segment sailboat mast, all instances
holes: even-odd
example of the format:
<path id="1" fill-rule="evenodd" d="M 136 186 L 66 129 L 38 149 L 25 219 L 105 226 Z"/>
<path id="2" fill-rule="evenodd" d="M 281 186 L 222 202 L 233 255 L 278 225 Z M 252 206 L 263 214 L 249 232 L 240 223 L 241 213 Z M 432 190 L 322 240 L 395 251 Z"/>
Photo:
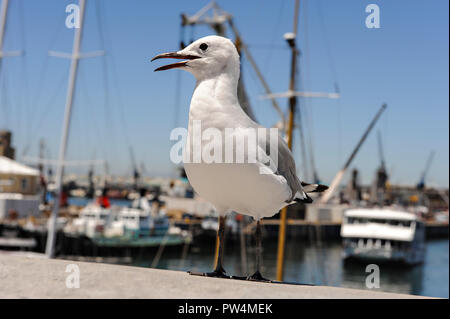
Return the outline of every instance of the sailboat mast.
<path id="1" fill-rule="evenodd" d="M 285 37 L 292 51 L 290 81 L 289 88 L 290 92 L 294 92 L 296 87 L 297 61 L 298 50 L 296 44 L 296 37 L 297 33 L 300 1 L 296 0 L 295 4 L 293 33 L 285 35 Z M 287 208 L 285 207 L 281 210 L 280 217 L 277 264 L 277 281 L 283 281 L 284 263 L 284 257 L 286 230 Z M 289 114 L 287 134 L 288 139 L 287 141 L 289 149 L 292 149 L 292 145 L 294 125 L 294 119 L 297 102 L 297 97 L 293 93 L 289 98 Z"/>
<path id="2" fill-rule="evenodd" d="M 6 26 L 6 21 L 8 8 L 8 4 L 9 0 L 3 0 L 1 5 L 0 12 L 0 70 L 1 72 L 1 67 L 3 55 L 3 48 L 4 38 Z"/>
<path id="3" fill-rule="evenodd" d="M 46 249 L 46 253 L 47 257 L 52 258 L 54 257 L 54 252 L 56 229 L 56 222 L 59 210 L 61 192 L 63 183 L 64 165 L 66 153 L 69 130 L 70 129 L 71 115 L 78 67 L 80 56 L 80 49 L 82 36 L 85 7 L 85 0 L 79 0 L 79 17 L 80 27 L 75 29 L 75 32 L 73 45 L 67 95 L 66 98 L 63 131 L 62 133 L 57 166 L 55 182 L 56 190 L 53 209 L 50 221 L 47 238 Z"/>
<path id="4" fill-rule="evenodd" d="M 298 18 L 299 4 L 299 0 L 296 0 L 295 6 L 295 10 L 294 23 L 293 33 L 286 39 L 290 47 L 292 52 L 291 61 L 291 69 L 289 89 L 292 93 L 296 88 L 296 78 L 297 60 L 298 50 L 296 46 L 296 41 Z M 297 104 L 297 98 L 294 94 L 289 97 L 289 107 L 288 132 L 288 138 L 287 142 L 290 149 L 292 149 L 292 144 L 294 124 L 295 109 Z"/>
<path id="5" fill-rule="evenodd" d="M 6 22 L 7 12 L 8 8 L 9 0 L 3 0 L 2 3 L 0 11 L 0 52 L 2 52 L 4 36 L 5 32 Z"/>

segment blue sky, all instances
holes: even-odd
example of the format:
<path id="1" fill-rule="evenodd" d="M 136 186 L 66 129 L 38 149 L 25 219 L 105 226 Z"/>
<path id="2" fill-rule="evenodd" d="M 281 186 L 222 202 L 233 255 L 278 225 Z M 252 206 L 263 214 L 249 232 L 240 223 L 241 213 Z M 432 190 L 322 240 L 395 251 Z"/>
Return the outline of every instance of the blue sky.
<path id="1" fill-rule="evenodd" d="M 352 149 L 382 103 L 390 105 L 351 166 L 360 168 L 363 183 L 370 182 L 379 163 L 376 130 L 381 131 L 387 165 L 394 183 L 417 183 L 429 152 L 436 149 L 436 155 L 428 179 L 431 184 L 448 187 L 449 175 L 448 12 L 448 0 L 420 1 L 306 0 L 302 2 L 299 29 L 299 43 L 301 51 L 300 84 L 301 90 L 333 92 L 336 81 L 343 97 L 338 101 L 319 99 L 298 101 L 307 116 L 306 133 L 312 142 L 317 170 L 322 180 L 329 183 Z M 133 146 L 137 161 L 145 164 L 148 176 L 174 176 L 175 170 L 169 159 L 170 142 L 169 133 L 174 126 L 186 126 L 190 99 L 195 83 L 192 75 L 178 71 L 152 72 L 159 63 L 150 63 L 149 58 L 159 53 L 177 49 L 180 38 L 180 13 L 194 14 L 208 1 L 158 1 L 142 0 L 120 1 L 88 0 L 85 30 L 82 46 L 83 52 L 106 49 L 106 56 L 82 60 L 80 65 L 68 153 L 68 159 L 107 159 L 112 173 L 122 175 L 131 173 L 129 145 Z M 71 52 L 74 31 L 65 27 L 65 5 L 77 1 L 61 0 L 11 0 L 4 50 L 25 50 L 25 56 L 4 58 L 0 83 L 0 128 L 12 128 L 19 159 L 22 155 L 37 156 L 39 138 L 44 138 L 48 146 L 47 155 L 56 159 L 62 123 L 69 65 L 69 60 L 46 56 L 49 50 Z M 291 31 L 294 1 L 218 1 L 223 9 L 233 14 L 235 21 L 273 92 L 285 91 L 288 86 L 290 52 L 282 37 L 284 33 Z M 243 77 L 258 121 L 268 127 L 279 120 L 269 101 L 259 99 L 264 91 L 244 56 Z M 374 2 L 380 6 L 381 29 L 365 28 L 365 6 Z M 185 30 L 186 41 L 214 33 L 206 27 Z M 298 133 L 293 141 L 297 164 L 301 166 Z M 180 76 L 180 104 L 176 103 L 176 78 Z M 286 109 L 288 101 L 280 99 L 279 103 Z M 76 172 L 85 173 L 86 168 L 79 168 Z"/>

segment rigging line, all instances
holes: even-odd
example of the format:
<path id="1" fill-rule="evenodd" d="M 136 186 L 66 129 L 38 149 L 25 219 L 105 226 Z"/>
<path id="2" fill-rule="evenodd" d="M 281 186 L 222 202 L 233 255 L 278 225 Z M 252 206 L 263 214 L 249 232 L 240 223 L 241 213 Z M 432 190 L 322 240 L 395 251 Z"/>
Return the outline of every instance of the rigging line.
<path id="1" fill-rule="evenodd" d="M 108 111 L 108 106 L 105 102 L 103 105 L 103 109 L 105 113 L 105 117 L 99 117 L 105 119 L 104 134 L 102 134 L 99 125 L 99 123 L 95 121 L 96 116 L 89 116 L 93 121 L 93 126 L 95 126 L 96 133 L 99 138 L 99 141 L 102 146 L 108 145 L 106 138 L 107 134 L 107 127 L 114 127 L 114 119 L 110 115 Z M 97 109 L 92 101 L 91 95 L 89 93 L 88 89 L 88 85 L 84 85 L 86 84 L 84 72 L 82 68 L 80 68 L 80 91 L 82 92 L 89 110 L 95 111 Z M 115 133 L 114 135 L 115 130 L 113 129 L 110 136 L 113 142 L 111 144 L 113 149 L 113 153 L 117 154 L 116 139 Z M 106 147 L 100 147 L 101 150 L 105 156 L 105 160 L 109 159 Z M 109 122 L 112 125 L 108 125 Z"/>
<path id="2" fill-rule="evenodd" d="M 317 179 L 317 171 L 315 159 L 314 149 L 313 144 L 315 145 L 315 143 L 313 143 L 314 137 L 314 130 L 313 123 L 314 119 L 313 114 L 313 108 L 311 105 L 311 100 L 307 108 L 308 110 L 308 115 L 309 121 L 306 121 L 310 124 L 309 125 L 308 129 L 309 133 L 308 145 L 310 158 L 310 164 L 314 175 L 313 178 L 315 183 L 317 182 L 316 177 Z"/>
<path id="3" fill-rule="evenodd" d="M 272 57 L 274 49 L 286 50 L 288 49 L 284 46 L 280 46 L 276 47 L 275 42 L 277 38 L 279 28 L 284 7 L 285 1 L 281 1 L 281 4 L 278 10 L 277 20 L 276 21 L 275 26 L 273 29 L 271 40 L 269 45 L 265 45 L 269 50 L 266 59 L 265 68 L 266 72 L 265 70 L 266 75 L 268 75 L 270 70 L 271 62 Z M 254 82 L 259 83 L 259 82 L 255 80 L 254 75 L 252 72 L 247 72 L 250 73 L 251 77 Z M 257 45 L 252 45 L 251 47 L 256 48 L 259 46 Z M 258 84 L 254 87 L 258 88 L 260 84 Z M 261 49 L 264 45 L 259 45 Z M 249 47 L 246 43 L 247 48 L 250 48 Z M 283 121 L 283 119 L 280 120 Z"/>
<path id="4" fill-rule="evenodd" d="M 253 85 L 254 86 L 249 86 L 249 83 L 247 83 L 246 90 L 247 93 L 253 90 L 248 89 L 251 88 L 256 91 L 260 88 L 260 83 L 256 76 L 255 72 L 251 72 L 247 70 L 249 69 L 253 70 L 254 69 L 250 67 L 252 66 L 247 67 L 249 64 L 245 62 L 247 61 L 245 55 L 241 55 L 241 68 L 242 78 L 246 78 L 249 77 L 245 74 L 249 74 L 251 79 L 252 79 Z M 254 106 L 254 102 L 250 103 L 251 97 L 252 96 L 248 96 L 249 104 Z"/>
<path id="5" fill-rule="evenodd" d="M 242 55 L 241 60 L 242 71 L 243 77 L 247 78 L 248 76 L 243 74 L 249 74 L 249 78 L 252 80 L 250 83 L 247 83 L 249 86 L 245 88 L 247 92 L 255 91 L 259 91 L 261 87 L 261 83 L 254 69 L 251 65 L 252 64 L 247 63 L 248 59 L 249 58 L 245 56 L 247 55 Z M 281 121 L 283 120 L 279 115 L 274 108 L 269 108 L 272 110 L 277 114 L 276 118 L 279 118 L 279 121 L 283 124 L 285 124 Z M 271 103 L 269 99 L 263 101 L 266 103 Z M 277 125 L 278 121 L 275 123 L 270 123 L 269 125 L 271 126 L 275 124 Z M 251 98 L 252 100 L 251 94 L 248 98 L 250 103 Z M 256 103 L 252 102 L 251 104 L 252 106 Z M 251 86 L 248 84 L 252 84 Z"/>
<path id="6" fill-rule="evenodd" d="M 305 179 L 309 181 L 310 180 L 309 171 L 310 173 L 306 149 L 307 149 L 305 139 L 306 141 L 305 135 L 303 129 L 305 120 L 304 119 L 304 111 L 303 106 L 302 108 L 298 108 L 297 114 L 297 118 L 298 128 L 300 139 L 300 149 L 301 153 L 302 161 L 303 174 L 300 175 L 305 177 Z"/>
<path id="7" fill-rule="evenodd" d="M 103 147 L 100 148 L 105 160 L 109 160 L 110 159 L 108 151 L 105 145 L 107 145 L 106 135 L 107 124 L 109 118 L 108 107 L 110 104 L 109 95 L 109 85 L 107 69 L 106 60 L 107 56 L 102 58 L 103 78 L 104 99 L 103 108 L 105 112 L 105 124 L 104 128 L 105 134 L 102 134 L 99 123 L 95 120 L 103 117 L 98 113 L 100 110 L 94 107 L 94 105 L 87 91 L 88 90 L 84 91 L 85 96 L 87 99 L 93 114 L 92 118 L 93 124 L 95 128 L 96 133 L 99 138 L 99 142 Z M 101 3 L 97 0 L 96 3 L 96 13 L 97 29 L 100 41 L 100 46 L 102 50 L 105 50 L 105 43 L 102 25 L 103 20 L 99 13 L 102 12 Z M 112 143 L 114 148 L 113 152 L 117 151 L 115 147 L 116 143 Z M 112 138 L 115 140 L 115 137 Z"/>
<path id="8" fill-rule="evenodd" d="M 111 66 L 111 74 L 113 79 L 113 83 L 117 97 L 116 101 L 120 114 L 121 121 L 124 128 L 123 132 L 127 145 L 131 145 L 130 140 L 128 133 L 128 127 L 124 111 L 124 106 L 119 84 L 118 83 L 118 78 L 116 70 L 116 66 L 114 56 L 113 54 L 109 54 L 105 56 L 110 58 Z M 111 39 L 107 31 L 108 29 L 107 27 L 103 28 L 103 24 L 107 25 L 106 18 L 104 21 L 101 13 L 105 11 L 101 7 L 101 1 L 97 0 L 96 5 L 97 3 L 97 16 L 99 31 L 101 35 L 100 39 L 102 48 L 106 50 L 107 46 L 111 52 L 112 50 L 112 44 Z M 107 75 L 108 67 L 107 63 L 106 58 L 103 60 L 104 70 L 104 77 L 105 83 L 109 88 L 109 83 Z M 109 91 L 108 89 L 107 95 Z"/>
<path id="9" fill-rule="evenodd" d="M 46 107 L 44 111 L 39 113 L 42 115 L 40 117 L 37 122 L 36 120 L 37 126 L 31 130 L 35 133 L 30 141 L 30 144 L 26 145 L 26 148 L 29 148 L 38 136 L 37 132 L 40 130 L 42 125 L 46 119 L 48 114 L 52 111 L 56 103 L 55 102 L 57 97 L 61 94 L 62 90 L 63 87 L 65 83 L 64 79 L 66 78 L 66 74 L 63 72 L 59 81 L 58 80 L 58 85 L 57 90 L 53 91 L 53 95 L 50 97 L 49 101 L 46 105 Z M 24 155 L 26 155 L 25 149 L 24 151 Z"/>
<path id="10" fill-rule="evenodd" d="M 250 16 L 251 17 L 246 19 L 246 24 L 244 24 L 244 26 L 246 25 L 253 26 L 258 24 L 256 23 L 255 22 L 256 18 L 261 15 L 263 7 L 264 4 L 268 2 L 262 2 L 257 6 L 256 5 L 256 10 L 252 10 L 249 12 L 254 13 Z M 284 2 L 283 0 L 282 2 Z"/>
<path id="11" fill-rule="evenodd" d="M 301 98 L 302 103 L 303 107 L 302 106 L 303 116 L 303 124 L 306 130 L 305 138 L 308 150 L 309 158 L 308 157 L 310 168 L 311 166 L 313 176 L 307 176 L 312 178 L 311 182 L 316 182 L 316 171 L 314 151 L 313 144 L 313 135 L 314 137 L 313 130 L 314 130 L 313 123 L 313 114 L 312 99 L 305 98 Z M 304 83 L 305 83 L 304 79 L 303 72 L 299 71 L 299 76 L 301 80 L 300 83 L 300 90 L 306 90 Z"/>
<path id="12" fill-rule="evenodd" d="M 38 132 L 47 116 L 50 110 L 52 110 L 54 106 L 54 102 L 56 98 L 61 91 L 65 82 L 66 75 L 62 73 L 62 78 L 57 82 L 57 86 L 53 93 L 54 93 L 47 104 L 44 112 L 37 112 L 41 114 L 41 117 L 29 115 L 30 120 L 29 125 L 31 132 Z M 36 87 L 36 93 L 32 94 L 35 98 L 31 98 L 30 105 L 34 111 L 34 109 L 39 110 L 44 90 L 44 85 L 47 81 L 48 66 L 50 58 L 48 54 L 46 54 L 39 75 L 38 80 L 39 78 L 38 84 Z M 47 51 L 50 51 L 53 46 L 54 46 L 62 28 L 58 26 L 63 25 L 65 14 L 64 10 L 60 10 L 61 13 L 57 20 L 56 28 L 54 28 L 55 32 L 49 43 Z M 37 138 L 36 133 L 30 138 L 29 145 L 24 146 L 23 154 L 26 155 L 30 146 L 34 142 L 33 138 Z M 37 125 L 35 129 L 33 129 L 33 125 Z M 66 0 L 67 4 L 71 0 Z"/>
<path id="13" fill-rule="evenodd" d="M 87 87 L 84 75 L 84 70 L 83 72 L 81 67 L 80 70 L 80 90 L 83 94 L 85 101 L 85 103 L 89 110 L 92 110 L 92 112 L 96 109 L 89 93 Z M 97 136 L 100 143 L 100 145 L 104 146 L 107 145 L 105 137 L 101 132 L 100 128 L 99 127 L 96 122 L 96 116 L 87 116 L 87 118 L 91 119 L 96 135 Z M 106 155 L 105 148 L 106 147 L 101 147 L 102 152 Z M 92 144 L 90 144 L 91 149 L 92 148 Z"/>
<path id="14" fill-rule="evenodd" d="M 114 85 L 114 89 L 117 98 L 115 100 L 116 106 L 119 110 L 119 115 L 122 122 L 123 129 L 122 132 L 126 145 L 131 146 L 130 139 L 128 135 L 128 127 L 123 109 L 124 110 L 120 88 L 118 84 L 115 60 L 113 54 L 107 54 L 104 59 L 103 63 L 104 73 L 104 83 L 106 92 L 104 94 L 109 94 L 109 88 L 110 84 L 108 72 L 113 79 L 112 84 Z M 102 14 L 105 10 L 102 3 L 98 0 L 97 1 L 97 19 L 101 37 L 100 39 L 102 47 L 105 51 L 107 47 L 110 53 L 112 50 L 112 42 L 108 32 L 108 28 L 102 26 L 107 24 L 106 18 L 105 20 Z M 105 95 L 105 102 L 104 107 L 105 117 L 105 140 L 107 135 L 106 130 L 108 127 L 114 127 L 115 118 L 114 113 L 108 112 L 109 104 L 106 104 L 110 97 Z M 112 148 L 111 152 L 118 158 L 119 154 L 116 141 L 117 141 L 116 131 L 112 129 L 110 136 L 112 140 Z M 107 63 L 109 58 L 110 64 Z"/>
<path id="15" fill-rule="evenodd" d="M 118 98 L 116 101 L 116 103 L 112 103 L 112 106 L 116 106 L 117 111 L 118 111 L 116 117 L 113 112 L 111 112 L 111 126 L 114 127 L 115 118 L 118 116 L 120 117 L 119 121 L 120 121 L 122 126 L 121 133 L 123 133 L 122 137 L 124 138 L 126 145 L 130 146 L 131 148 L 132 144 L 129 136 L 128 133 L 129 132 L 127 122 L 125 118 L 124 107 L 124 106 L 119 97 L 120 95 L 118 91 L 119 86 L 116 81 L 115 86 L 115 90 L 117 94 Z M 112 135 L 114 140 L 117 140 L 116 130 L 112 129 Z M 120 150 L 115 146 L 119 144 L 118 143 L 114 143 L 114 150 L 116 153 Z"/>
<path id="16" fill-rule="evenodd" d="M 305 76 L 307 79 L 311 79 L 310 56 L 310 48 L 309 33 L 310 33 L 308 16 L 309 16 L 308 6 L 308 2 L 304 0 L 303 5 L 303 24 L 304 32 L 301 33 L 304 34 L 304 44 L 303 48 L 305 53 L 303 61 L 303 68 L 301 68 L 299 72 L 299 77 L 302 79 L 299 85 L 303 86 L 303 90 L 307 91 L 310 87 L 306 85 L 306 81 Z M 315 142 L 314 134 L 313 99 L 308 99 L 304 98 L 302 103 L 306 103 L 306 107 L 304 108 L 306 128 L 308 133 L 308 137 L 307 141 L 309 154 L 309 159 L 312 170 L 314 182 L 316 182 L 317 174 L 315 162 L 314 148 Z"/>
<path id="17" fill-rule="evenodd" d="M 48 65 L 50 58 L 49 54 L 45 54 L 45 57 L 42 66 L 41 71 L 40 69 L 38 80 L 39 78 L 38 84 L 36 87 L 36 92 L 37 93 L 33 94 L 34 98 L 32 98 L 32 103 L 36 106 L 32 109 L 37 109 L 41 101 L 41 97 L 44 91 L 44 85 L 46 82 L 48 70 Z M 59 10 L 61 11 L 59 16 L 56 20 L 57 23 L 53 29 L 55 31 L 49 43 L 47 51 L 50 51 L 54 46 L 60 34 L 62 29 L 61 25 L 64 25 L 65 15 L 65 10 Z M 67 4 L 70 0 L 66 0 Z M 30 126 L 32 126 L 31 124 L 30 122 Z"/>
<path id="18" fill-rule="evenodd" d="M 74 114 L 80 124 L 77 128 L 81 128 L 81 132 L 79 133 L 80 137 L 78 140 L 80 144 L 81 136 L 83 136 L 85 140 L 85 148 L 90 148 L 93 146 L 90 142 L 94 139 L 88 137 L 91 136 L 89 128 L 90 126 L 86 119 L 93 119 L 94 117 L 87 115 L 83 118 L 84 113 L 80 107 L 75 109 Z M 78 103 L 78 105 L 87 105 L 89 110 L 93 110 L 93 104 L 91 103 L 91 99 L 88 90 L 89 85 L 87 84 L 86 80 L 84 73 L 84 68 L 80 66 L 79 71 L 79 75 L 80 79 L 78 84 L 80 88 L 79 92 L 81 91 L 84 97 L 83 103 Z M 94 122 L 94 126 L 96 126 Z M 73 127 L 76 128 L 76 126 Z"/>
<path id="19" fill-rule="evenodd" d="M 316 0 L 319 16 L 319 22 L 324 39 L 325 45 L 325 50 L 327 54 L 327 57 L 329 61 L 330 67 L 335 85 L 339 84 L 338 83 L 338 79 L 337 72 L 335 66 L 334 60 L 331 53 L 331 47 L 327 31 L 325 26 L 322 9 L 321 4 L 321 0 L 317 1 Z"/>
<path id="20" fill-rule="evenodd" d="M 313 103 L 309 103 L 308 107 L 306 108 L 308 109 L 307 116 L 309 120 L 307 122 L 309 123 L 308 128 L 309 134 L 308 145 L 310 164 L 312 171 L 313 174 L 311 182 L 317 183 L 317 177 L 318 179 L 317 173 L 317 169 L 315 159 L 314 149 L 313 144 L 314 128 L 312 124 L 314 120 L 313 113 L 313 107 L 310 105 Z"/>
<path id="21" fill-rule="evenodd" d="M 106 44 L 104 31 L 103 27 L 104 21 L 101 14 L 103 12 L 102 3 L 98 0 L 95 2 L 96 8 L 96 15 L 97 27 L 100 43 L 101 50 L 106 50 Z M 109 94 L 110 90 L 109 91 L 110 85 L 108 75 L 107 59 L 108 55 L 102 58 L 102 67 L 103 71 L 102 73 L 103 77 L 104 99 L 104 105 L 105 113 L 108 114 L 107 109 L 110 104 Z M 105 157 L 105 159 L 108 158 L 106 148 L 102 147 L 103 154 Z M 103 137 L 103 141 L 102 145 L 107 145 L 106 140 L 106 133 Z M 106 132 L 107 125 L 105 125 L 105 130 Z M 100 134 L 100 130 L 98 129 L 98 133 Z M 113 143 L 114 145 L 117 143 Z M 117 149 L 114 150 L 117 151 Z"/>
<path id="22" fill-rule="evenodd" d="M 269 73 L 271 64 L 270 64 L 272 57 L 273 51 L 275 48 L 275 42 L 278 37 L 278 33 L 281 22 L 281 20 L 285 3 L 285 1 L 280 1 L 281 4 L 279 8 L 276 22 L 274 27 L 270 43 L 270 48 L 267 54 L 265 66 L 266 66 L 266 75 L 270 74 Z M 286 46 L 279 46 L 281 47 L 285 50 L 286 50 Z"/>
<path id="23" fill-rule="evenodd" d="M 320 26 L 324 39 L 325 45 L 325 49 L 329 63 L 334 83 L 336 93 L 340 93 L 340 87 L 338 81 L 338 76 L 333 57 L 331 51 L 331 47 L 326 27 L 324 21 L 321 0 L 316 1 L 319 19 Z M 338 156 L 339 162 L 342 163 L 342 138 L 343 134 L 342 129 L 342 109 L 341 98 L 336 99 L 337 111 L 337 120 L 338 134 L 337 133 Z"/>
<path id="24" fill-rule="evenodd" d="M 113 57 L 109 55 L 105 55 L 105 56 L 102 60 L 102 67 L 103 71 L 102 74 L 104 94 L 104 101 L 103 105 L 104 115 L 104 132 L 105 130 L 104 139 L 104 145 L 106 145 L 107 127 L 114 127 L 114 116 L 112 116 L 108 109 L 112 104 L 109 99 L 110 85 L 108 74 L 108 70 L 109 72 L 107 61 L 108 57 L 112 59 Z M 96 9 L 97 25 L 99 36 L 101 49 L 105 51 L 107 39 L 106 38 L 107 36 L 104 28 L 103 27 L 104 21 L 101 14 L 103 12 L 102 3 L 97 0 L 96 3 Z M 112 147 L 112 153 L 118 155 L 117 142 L 116 144 L 117 138 L 114 130 L 112 130 L 111 134 L 109 134 L 112 141 L 111 145 Z M 103 151 L 107 159 L 109 159 L 108 153 L 105 147 Z M 128 140 L 127 134 L 124 139 Z M 126 122 L 123 126 L 126 127 Z M 123 121 L 125 120 L 122 115 Z"/>
<path id="25" fill-rule="evenodd" d="M 296 112 L 297 117 L 298 129 L 300 137 L 300 149 L 302 160 L 303 172 L 302 176 L 306 176 L 304 178 L 309 180 L 309 168 L 307 157 L 305 138 L 304 132 L 303 130 L 304 124 L 304 120 L 302 114 L 303 113 L 304 113 L 303 107 L 304 106 L 300 107 L 300 103 L 298 103 L 297 112 Z M 295 72 L 299 73 L 298 68 Z"/>

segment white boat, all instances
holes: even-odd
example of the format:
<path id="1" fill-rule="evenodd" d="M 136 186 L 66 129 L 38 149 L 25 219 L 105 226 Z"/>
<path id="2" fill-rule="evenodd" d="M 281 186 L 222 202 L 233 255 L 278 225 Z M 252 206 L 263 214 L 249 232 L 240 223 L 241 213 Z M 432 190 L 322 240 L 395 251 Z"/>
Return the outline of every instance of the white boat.
<path id="1" fill-rule="evenodd" d="M 64 228 L 66 234 L 80 235 L 84 235 L 91 238 L 103 235 L 105 229 L 109 227 L 117 217 L 119 213 L 120 207 L 114 206 L 110 208 L 104 208 L 99 205 L 95 203 L 91 203 L 86 206 L 80 211 L 80 215 Z"/>
<path id="2" fill-rule="evenodd" d="M 174 226 L 170 225 L 168 218 L 164 210 L 159 210 L 158 213 L 152 213 L 151 209 L 144 209 L 133 207 L 126 207 L 112 206 L 109 208 L 104 208 L 96 203 L 92 203 L 81 209 L 79 217 L 65 227 L 64 230 L 67 235 L 77 236 L 82 235 L 89 237 L 96 245 L 113 247 L 156 246 L 164 242 L 165 245 L 175 245 L 190 241 L 190 237 L 188 233 Z"/>
<path id="3" fill-rule="evenodd" d="M 359 208 L 347 210 L 344 214 L 344 218 L 341 229 L 341 236 L 343 239 L 345 259 L 352 258 L 377 260 L 384 261 L 401 262 L 407 264 L 415 264 L 423 262 L 425 251 L 425 227 L 415 214 L 403 211 L 394 210 L 385 208 Z"/>
<path id="4" fill-rule="evenodd" d="M 128 231 L 139 237 L 158 235 L 164 235 L 170 227 L 168 218 L 163 211 L 154 215 L 150 211 L 137 208 L 132 208 L 122 207 L 114 217 L 112 222 L 107 225 L 104 232 L 104 237 L 110 237 L 125 236 Z"/>

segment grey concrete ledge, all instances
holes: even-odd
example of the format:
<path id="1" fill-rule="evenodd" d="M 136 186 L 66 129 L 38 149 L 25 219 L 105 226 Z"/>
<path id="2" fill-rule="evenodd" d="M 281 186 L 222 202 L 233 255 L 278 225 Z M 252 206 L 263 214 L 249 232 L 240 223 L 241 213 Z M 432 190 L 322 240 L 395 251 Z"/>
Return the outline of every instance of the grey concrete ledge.
<path id="1" fill-rule="evenodd" d="M 308 298 L 315 299 L 344 298 L 348 299 L 375 298 L 401 299 L 406 298 L 422 298 L 424 297 L 374 291 L 320 286 L 306 286 L 262 283 L 192 276 L 184 272 L 105 264 L 63 260 L 52 260 L 31 255 L 19 256 L 14 254 L 2 253 L 0 257 L 0 298 L 161 298 L 165 299 L 178 298 L 184 299 L 197 298 L 201 299 L 222 298 L 240 299 L 253 298 L 269 299 L 274 298 L 292 298 L 299 299 Z M 77 264 L 80 274 L 80 288 L 66 288 L 66 278 L 74 273 L 65 271 L 68 264 Z"/>

